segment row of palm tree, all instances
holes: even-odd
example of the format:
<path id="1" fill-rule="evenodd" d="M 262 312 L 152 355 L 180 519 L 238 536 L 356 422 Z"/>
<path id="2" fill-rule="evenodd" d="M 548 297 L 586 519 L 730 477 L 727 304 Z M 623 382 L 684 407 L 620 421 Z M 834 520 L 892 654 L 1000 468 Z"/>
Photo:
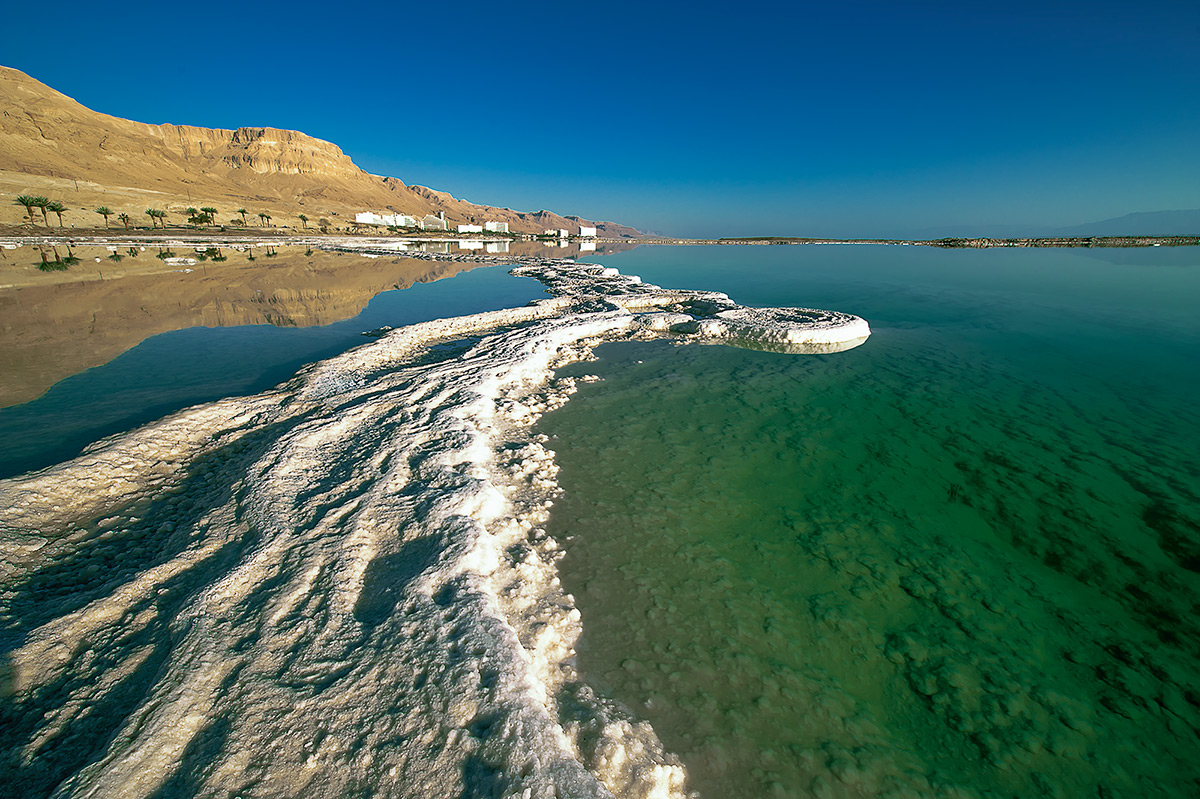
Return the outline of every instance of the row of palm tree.
<path id="1" fill-rule="evenodd" d="M 49 226 L 48 213 L 52 212 L 57 214 L 60 226 L 63 227 L 63 213 L 69 210 L 61 203 L 43 196 L 31 195 L 19 195 L 14 202 L 25 207 L 31 225 L 35 224 L 34 209 L 40 210 L 45 224 Z M 215 224 L 219 209 L 209 206 L 199 208 L 189 207 L 185 210 L 189 224 L 198 226 L 202 225 Z M 130 215 L 124 212 L 117 214 L 107 206 L 102 205 L 93 210 L 104 218 L 105 228 L 109 227 L 109 218 L 115 215 L 127 231 L 133 219 Z M 151 218 L 152 227 L 165 227 L 166 211 L 156 208 L 148 208 L 143 212 Z M 257 213 L 261 226 L 268 226 L 273 218 L 269 212 Z M 243 225 L 247 224 L 246 217 L 249 212 L 244 208 L 239 208 L 235 212 L 240 215 Z M 298 217 L 306 230 L 308 217 L 301 212 Z"/>
<path id="2" fill-rule="evenodd" d="M 49 226 L 48 217 L 49 211 L 57 214 L 61 228 L 63 224 L 62 214 L 68 209 L 60 202 L 43 196 L 35 195 L 19 195 L 13 203 L 24 206 L 29 216 L 31 225 L 35 224 L 34 207 L 41 211 L 45 225 Z"/>
<path id="3" fill-rule="evenodd" d="M 196 226 L 200 226 L 214 223 L 217 215 L 218 211 L 215 207 L 207 206 L 198 209 L 194 207 L 189 207 L 184 211 L 188 216 L 188 223 Z"/>
<path id="4" fill-rule="evenodd" d="M 49 260 L 48 254 L 45 247 L 39 247 L 40 257 L 40 262 L 35 264 L 40 270 L 45 272 L 58 271 L 65 271 L 69 267 L 77 265 L 81 260 L 75 255 L 69 244 L 67 246 L 68 255 L 64 257 L 59 252 L 56 245 L 51 247 L 54 254 L 54 261 Z"/>

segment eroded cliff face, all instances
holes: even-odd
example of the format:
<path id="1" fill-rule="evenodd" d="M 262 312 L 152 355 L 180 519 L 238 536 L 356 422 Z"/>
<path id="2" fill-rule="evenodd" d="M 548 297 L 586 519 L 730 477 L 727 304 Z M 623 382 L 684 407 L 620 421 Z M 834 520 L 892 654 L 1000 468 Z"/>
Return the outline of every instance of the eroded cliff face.
<path id="1" fill-rule="evenodd" d="M 282 174 L 305 175 L 351 179 L 360 177 L 363 173 L 336 145 L 309 136 L 300 132 L 270 128 L 243 128 L 234 131 L 220 156 L 223 162 L 235 168 L 244 168 L 260 174 Z"/>
<path id="2" fill-rule="evenodd" d="M 334 226 L 346 227 L 356 211 L 399 212 L 417 217 L 444 212 L 450 224 L 507 221 L 513 231 L 540 232 L 547 228 L 570 228 L 591 223 L 543 211 L 532 214 L 474 204 L 434 189 L 406 185 L 398 179 L 375 176 L 361 169 L 335 144 L 295 131 L 266 127 L 244 127 L 233 130 L 135 122 L 96 112 L 18 71 L 0 66 L 0 192 L 51 194 L 73 207 L 67 223 L 91 227 L 99 221 L 87 208 L 103 204 L 145 223 L 144 209 L 151 205 L 177 215 L 189 206 L 212 205 L 223 210 L 218 222 L 230 222 L 229 208 L 246 207 L 269 212 L 276 223 L 299 227 L 298 213 L 316 221 L 320 216 L 341 217 Z M 0 202 L 0 223 L 19 224 L 24 209 Z"/>

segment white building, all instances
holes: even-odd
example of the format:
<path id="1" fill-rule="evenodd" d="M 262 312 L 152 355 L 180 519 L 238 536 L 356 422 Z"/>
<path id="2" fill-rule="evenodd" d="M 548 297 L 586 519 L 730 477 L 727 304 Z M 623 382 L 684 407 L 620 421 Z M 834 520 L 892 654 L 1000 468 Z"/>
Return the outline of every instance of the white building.
<path id="1" fill-rule="evenodd" d="M 580 229 L 579 236 L 585 238 L 595 238 L 597 235 L 597 227 L 587 227 L 581 226 Z"/>
<path id="2" fill-rule="evenodd" d="M 448 225 L 444 217 L 444 213 L 440 213 L 438 216 L 426 215 L 420 222 L 420 227 L 425 230 L 437 230 L 448 231 Z"/>
<path id="3" fill-rule="evenodd" d="M 509 233 L 509 227 L 507 222 L 487 221 L 484 225 L 484 229 L 489 232 L 500 233 Z"/>
<path id="4" fill-rule="evenodd" d="M 383 225 L 391 227 L 418 227 L 417 220 L 410 216 L 402 214 L 380 214 L 368 211 L 356 213 L 355 220 L 358 223 L 372 225 Z"/>
<path id="5" fill-rule="evenodd" d="M 484 229 L 483 226 L 471 224 L 457 224 L 457 232 L 462 233 L 482 233 Z"/>
<path id="6" fill-rule="evenodd" d="M 579 243 L 579 247 L 581 252 L 587 252 L 596 250 L 596 243 L 593 241 L 584 241 Z"/>
<path id="7" fill-rule="evenodd" d="M 477 240 L 459 240 L 457 243 L 459 250 L 476 250 L 484 248 L 484 242 Z"/>
<path id="8" fill-rule="evenodd" d="M 509 241 L 500 241 L 498 242 L 488 242 L 486 245 L 486 252 L 495 254 L 502 253 L 509 253 Z"/>

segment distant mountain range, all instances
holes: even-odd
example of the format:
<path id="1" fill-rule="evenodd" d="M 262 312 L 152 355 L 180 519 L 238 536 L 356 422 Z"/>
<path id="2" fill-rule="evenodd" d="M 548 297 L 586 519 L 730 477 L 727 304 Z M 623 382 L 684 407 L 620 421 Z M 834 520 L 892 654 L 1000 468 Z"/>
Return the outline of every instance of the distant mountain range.
<path id="1" fill-rule="evenodd" d="M 1056 235 L 1072 236 L 1117 235 L 1200 235 L 1200 209 L 1190 210 L 1164 211 L 1131 213 L 1123 216 L 1091 223 L 1058 229 Z"/>
<path id="2" fill-rule="evenodd" d="M 1200 209 L 1132 213 L 1119 217 L 1067 227 L 1022 226 L 1016 225 L 963 225 L 922 229 L 911 234 L 915 238 L 966 238 L 973 237 L 1006 238 L 1041 237 L 1154 235 L 1200 235 Z"/>
<path id="3" fill-rule="evenodd" d="M 0 224 L 19 224 L 25 210 L 12 202 L 17 194 L 39 194 L 67 205 L 66 226 L 93 227 L 104 223 L 91 209 L 106 205 L 116 215 L 127 212 L 135 224 L 147 224 L 146 207 L 166 209 L 169 221 L 180 223 L 187 207 L 213 206 L 219 210 L 217 221 L 230 224 L 242 217 L 236 209 L 246 208 L 247 223 L 294 227 L 315 226 L 324 217 L 332 227 L 348 229 L 357 211 L 393 212 L 417 217 L 443 214 L 452 227 L 457 223 L 507 222 L 513 231 L 534 232 L 564 228 L 576 232 L 580 225 L 597 227 L 601 236 L 638 237 L 639 231 L 626 226 L 560 215 L 549 211 L 523 212 L 474 204 L 436 190 L 364 172 L 335 145 L 296 131 L 247 127 L 231 130 L 135 122 L 96 112 L 15 69 L 0 66 Z"/>

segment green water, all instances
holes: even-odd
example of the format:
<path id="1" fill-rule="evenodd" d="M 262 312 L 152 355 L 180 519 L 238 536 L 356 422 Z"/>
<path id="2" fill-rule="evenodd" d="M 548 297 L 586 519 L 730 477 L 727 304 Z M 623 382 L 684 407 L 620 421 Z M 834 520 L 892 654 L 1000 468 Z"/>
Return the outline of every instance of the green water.
<path id="1" fill-rule="evenodd" d="M 584 615 L 578 662 L 585 679 L 647 720 L 689 769 L 693 787 L 706 797 L 881 796 L 1200 796 L 1200 486 L 1200 314 L 1200 251 L 954 251 L 874 247 L 643 249 L 603 261 L 662 285 L 720 289 L 747 304 L 813 305 L 858 313 L 873 323 L 873 338 L 856 350 L 829 356 L 791 356 L 666 342 L 611 344 L 563 374 L 600 376 L 540 423 L 558 457 L 564 494 L 554 508 L 549 531 L 567 544 L 561 577 Z"/>

